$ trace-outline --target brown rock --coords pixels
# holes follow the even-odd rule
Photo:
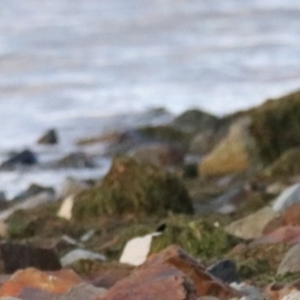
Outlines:
[[[18,297],[26,287],[27,288],[39,289],[46,292],[57,294],[64,294],[68,292],[72,287],[80,283],[81,281],[80,277],[72,270],[63,270],[51,272],[43,272],[38,270],[34,268],[30,268],[21,270],[13,274],[10,279],[3,284],[0,288],[0,297],[9,296]]]
[[[105,300],[197,300],[197,293],[194,285],[190,279],[182,272],[176,268],[168,264],[154,264],[143,268],[139,268],[128,277],[121,281],[120,281],[106,293],[102,299]]]
[[[37,142],[39,144],[49,144],[47,145],[56,144],[58,143],[58,137],[56,132],[55,129],[50,129],[42,136],[41,136]]]
[[[8,243],[1,243],[0,247],[2,258],[4,265],[4,271],[7,273],[12,273],[20,269],[24,268],[33,267],[37,268],[41,270],[46,270],[50,271],[57,270],[61,269],[61,265],[58,257],[54,251],[50,249],[37,248],[27,245]]]
[[[236,292],[228,286],[222,283],[222,282],[205,271],[205,268],[196,260],[190,256],[183,250],[176,246],[173,245],[168,247],[160,253],[150,256],[142,268],[146,268],[150,265],[157,265],[167,263],[174,266],[180,270],[188,276],[194,283],[198,292],[199,296],[215,296],[221,299],[236,295]]]
[[[289,225],[293,226],[296,225],[300,225],[300,203],[298,203],[291,206],[286,209],[282,216],[282,220],[284,225]]]
[[[151,164],[157,166],[169,166],[177,164],[182,163],[184,158],[184,154],[185,154],[183,150],[177,147],[172,146],[168,144],[156,143],[157,144],[143,145],[139,146],[130,151],[131,156],[135,158],[139,163],[144,163]]]

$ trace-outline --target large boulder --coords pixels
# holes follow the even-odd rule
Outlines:
[[[177,213],[193,213],[193,207],[189,196],[185,188],[179,179],[173,175],[164,171],[159,168],[149,165],[139,164],[134,159],[126,157],[117,157],[113,162],[111,169],[99,185],[82,192],[75,197],[73,212],[75,219],[79,220],[86,218],[97,217],[101,215],[149,214],[160,215],[165,215],[171,211]]]
[[[204,160],[199,167],[203,175],[219,175],[244,171],[251,167],[261,168],[275,161],[282,154],[289,149],[300,146],[300,91],[274,100],[269,100],[262,105],[253,109],[231,116],[232,121],[236,120],[232,125],[227,136],[220,142]]]

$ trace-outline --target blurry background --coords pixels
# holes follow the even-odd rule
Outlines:
[[[1,122],[0,141],[0,152],[4,153],[31,145],[44,130],[55,126],[62,137],[59,151],[68,151],[73,147],[70,143],[78,138],[97,134],[111,126],[131,126],[142,118],[140,113],[156,107],[164,107],[174,113],[179,113],[188,108],[196,107],[221,115],[258,104],[270,97],[278,96],[300,87],[300,2],[296,0],[255,1],[251,0],[51,0],[44,1],[35,0],[1,0],[0,21],[0,118]]]

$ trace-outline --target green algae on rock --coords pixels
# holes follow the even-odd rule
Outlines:
[[[295,147],[286,151],[276,160],[263,171],[263,175],[267,176],[268,177],[276,177],[274,178],[283,177],[287,178],[286,177],[298,175],[300,174],[300,147]]]
[[[189,196],[182,182],[175,176],[157,167],[137,163],[134,159],[126,157],[116,157],[113,162],[111,169],[99,185],[83,192],[76,196],[73,211],[74,219],[79,220],[101,216],[133,214],[138,215],[152,214],[165,215],[169,212],[193,214],[193,207]]]
[[[240,240],[226,233],[222,228],[202,219],[192,218],[185,216],[175,216],[170,218],[166,222],[166,228],[162,235],[154,237],[152,244],[151,251],[153,253],[159,252],[170,245],[175,244],[180,246],[192,255],[196,256],[204,260],[208,260],[214,258],[219,258],[223,256],[237,244]]]

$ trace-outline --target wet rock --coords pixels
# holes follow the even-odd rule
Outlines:
[[[63,218],[67,220],[71,220],[72,216],[72,211],[74,203],[74,196],[69,196],[63,201],[59,210],[57,214],[57,216]]]
[[[175,127],[187,132],[193,132],[201,131],[210,130],[214,128],[219,124],[219,120],[217,117],[210,114],[206,112],[194,109],[190,110],[188,110],[183,113],[174,119],[173,124]]]
[[[38,139],[37,143],[40,144],[45,144],[50,145],[57,144],[58,142],[58,137],[57,133],[55,129],[50,129],[42,136]]]
[[[183,161],[185,152],[178,147],[172,146],[168,144],[156,143],[154,144],[150,144],[139,146],[130,151],[129,154],[131,156],[139,163],[149,164],[157,166],[170,166],[182,163]]]
[[[160,264],[158,265],[154,265],[139,269],[133,272],[130,276],[118,282],[103,296],[102,300],[144,300],[148,299],[165,300],[197,300],[197,293],[194,285],[190,279],[182,272],[173,266],[166,264]]]
[[[31,166],[38,163],[36,162],[38,162],[36,154],[29,150],[25,150],[21,152],[16,154],[7,160],[3,162],[0,166],[0,170],[10,170],[15,168],[19,166]]]
[[[63,270],[52,272],[43,272],[38,270],[34,268],[30,268],[18,271],[12,275],[10,279],[3,284],[0,288],[0,297],[9,296],[18,297],[22,292],[26,288],[40,289],[40,290],[56,294],[64,294],[68,292],[71,288],[77,285],[83,281],[78,276],[73,270]]]
[[[68,196],[75,195],[86,189],[87,189],[91,186],[85,182],[81,180],[78,180],[74,178],[70,177],[67,177],[62,184],[62,186],[58,189],[57,194],[58,198],[60,199],[64,199],[68,197]]]
[[[104,288],[98,288],[90,284],[85,283],[81,283],[81,284],[75,286],[71,288],[69,292],[68,292],[64,295],[57,296],[54,300],[83,300],[81,299],[90,300],[95,300],[100,298],[105,294],[107,290]]]
[[[167,248],[161,252],[157,254],[150,256],[146,262],[141,268],[155,267],[159,267],[160,265],[169,264],[175,267],[181,271],[189,277],[195,285],[197,292],[199,296],[215,296],[221,299],[224,299],[231,296],[237,296],[236,292],[228,286],[224,284],[219,280],[205,271],[204,267],[196,260],[184,251],[178,247],[173,245]]]
[[[236,263],[234,261],[227,259],[225,259],[220,261],[206,269],[207,272],[220,279],[224,282],[229,283],[236,282],[240,282],[240,278],[237,269]]]
[[[53,188],[41,186],[37,184],[31,184],[28,188],[28,189],[22,192],[12,199],[13,202],[19,202],[29,198],[45,192],[50,194],[53,198],[55,196],[55,192]]]
[[[52,165],[54,165],[54,167],[63,168],[72,168],[76,169],[81,168],[92,168],[96,167],[96,165],[92,159],[86,154],[82,152],[78,152],[76,153],[72,153],[64,157]]]
[[[282,211],[286,209],[288,207],[300,201],[300,184],[298,183],[289,187],[282,192],[275,200],[273,206],[273,210],[278,211]]]
[[[38,248],[31,246],[27,245],[17,244],[7,242],[0,244],[1,254],[4,265],[4,271],[7,273],[12,273],[19,269],[31,267],[37,268],[41,270],[57,270],[61,269],[61,265],[59,260],[56,254],[53,250],[49,249]]]
[[[262,236],[264,228],[270,220],[276,218],[278,214],[268,207],[266,207],[253,214],[246,217],[233,222],[225,228],[227,232],[235,236],[245,239],[253,239]]]
[[[235,123],[231,126],[228,134],[200,163],[199,168],[199,173],[204,176],[218,176],[245,171],[257,160],[255,142],[249,132],[249,128],[251,123],[251,118],[243,118]]]
[[[278,268],[277,273],[279,275],[285,275],[291,273],[295,273],[300,272],[300,244],[296,244],[288,251],[283,259],[280,264]]]
[[[164,215],[169,211],[176,213],[185,213],[189,214],[193,213],[193,209],[191,201],[185,188],[178,178],[173,175],[153,166],[140,164],[133,159],[125,157],[117,157],[113,162],[111,169],[99,185],[81,193],[75,197],[73,212],[74,218],[78,220],[95,217],[102,215],[121,215],[125,213],[138,214],[149,214]]]
[[[106,259],[106,257],[104,255],[81,249],[76,249],[68,253],[63,257],[61,258],[61,262],[62,266],[67,266],[71,265],[77,261],[82,260],[94,260],[105,261]]]
[[[162,233],[155,232],[142,237],[137,237],[130,240],[126,244],[120,259],[120,262],[135,266],[139,266],[145,262],[150,251],[151,247],[152,238],[161,234]]]

